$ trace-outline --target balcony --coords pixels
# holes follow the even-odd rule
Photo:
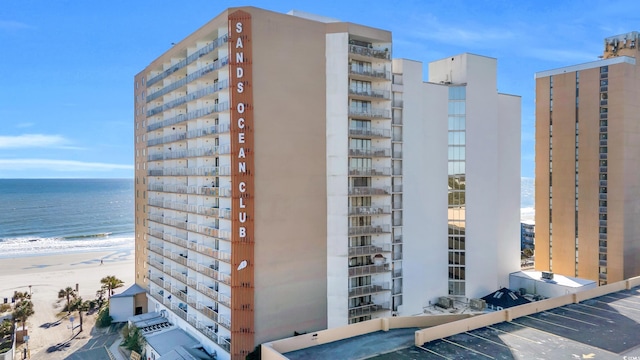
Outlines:
[[[375,274],[389,272],[390,268],[389,264],[384,264],[380,265],[373,265],[359,266],[349,267],[349,276],[352,277],[357,276],[361,276]]]
[[[362,57],[379,59],[388,60],[390,59],[390,52],[387,50],[380,50],[358,45],[350,44],[349,47],[349,53]]]
[[[602,166],[599,168],[599,172],[602,173],[607,173],[607,168],[608,170],[607,166]]]
[[[222,166],[220,167],[168,167],[161,169],[152,169],[148,170],[148,175],[151,176],[230,176],[230,166]]]
[[[396,176],[402,175],[402,168],[400,167],[394,167],[392,171],[392,173],[395,177]]]
[[[399,269],[394,269],[392,274],[393,278],[397,278],[402,277],[402,270],[401,268]]]
[[[392,225],[395,226],[402,226],[403,222],[402,223],[402,218],[396,218],[392,219]]]
[[[392,103],[392,107],[396,107],[400,108],[403,107],[403,100],[393,100]]]
[[[385,90],[368,90],[358,89],[351,87],[349,89],[349,93],[352,97],[357,98],[362,98],[366,100],[374,99],[375,100],[381,99],[390,100],[390,92]]]
[[[349,135],[353,137],[378,138],[391,138],[391,129],[365,128],[349,128]]]
[[[229,102],[224,102],[222,103],[216,104],[198,109],[190,112],[186,114],[179,114],[173,117],[163,120],[159,120],[147,126],[147,131],[149,132],[166,127],[174,125],[191,120],[200,118],[216,112],[221,112],[229,110]]]
[[[155,245],[149,245],[149,250],[157,254],[162,255],[163,255],[163,247]]]
[[[185,284],[187,284],[187,278],[186,271],[184,272],[179,272],[175,270],[172,270],[170,274],[172,277]]]
[[[362,206],[356,207],[349,207],[349,215],[359,215],[357,216],[366,215],[373,215],[390,214],[391,212],[390,206],[376,206],[366,207]]]
[[[349,247],[349,256],[351,257],[356,256],[360,256],[373,255],[387,252],[391,252],[391,248],[390,244],[382,244],[381,246],[371,245],[357,246]]]
[[[349,156],[354,157],[391,157],[391,150],[387,148],[349,148]]]
[[[390,194],[390,187],[361,187],[349,186],[349,196],[363,196],[382,195],[386,195]]]
[[[158,153],[150,153],[148,156],[148,161],[155,161],[176,159],[189,158],[206,157],[222,155],[230,153],[230,145],[223,145],[219,146],[213,146],[206,148],[199,148],[186,150],[182,150],[170,151]]]
[[[150,259],[149,262],[150,265],[158,270],[162,272],[164,272],[163,264],[162,262],[155,259]]]
[[[356,77],[374,78],[377,79],[391,80],[391,73],[388,71],[383,71],[368,69],[361,68],[356,66],[357,65],[353,65],[349,67],[349,75],[356,75]]]
[[[395,159],[401,159],[402,157],[402,151],[400,150],[394,150],[392,153],[392,157]]]
[[[388,282],[378,285],[370,285],[355,287],[349,289],[349,297],[353,297],[364,296],[368,295],[387,291],[391,290]]]
[[[151,282],[152,282],[158,286],[162,288],[164,285],[164,281],[163,277],[156,276],[152,276],[149,278]]]
[[[199,272],[203,273],[209,277],[217,281],[225,284],[230,286],[231,284],[231,278],[230,274],[228,274],[222,273],[214,269],[212,265],[208,267],[206,265],[200,264],[199,265]]]
[[[350,117],[354,117],[364,119],[390,119],[390,111],[383,109],[361,109],[363,108],[349,107],[349,113]]]
[[[599,131],[601,133],[607,133],[608,131],[608,126],[600,126]]]
[[[178,304],[171,304],[171,308],[175,314],[176,314],[184,320],[186,321],[187,320],[187,316],[186,305],[184,305],[184,308]]]
[[[213,94],[229,87],[229,84],[227,80],[224,81],[216,83],[215,84],[201,89],[165,103],[163,105],[157,106],[147,111],[147,116],[150,117],[157,114],[176,107],[191,101],[204,97],[208,95]]]
[[[392,125],[402,125],[403,123],[403,119],[401,114],[397,112],[395,112],[392,118]]]
[[[403,191],[403,185],[401,184],[399,185],[393,185],[392,188],[392,192],[395,193],[399,193]]]
[[[391,167],[374,168],[354,167],[349,167],[349,176],[391,176]]]
[[[403,241],[402,235],[394,235],[393,239],[393,243],[396,244],[402,243]]]
[[[370,225],[366,226],[349,226],[349,236],[360,235],[366,235],[381,234],[390,233],[390,229],[389,225],[377,225],[373,226]]]
[[[176,71],[190,64],[202,56],[207,54],[223,44],[227,43],[228,39],[228,35],[226,34],[208,44],[198,50],[194,53],[190,55],[186,58],[177,63],[170,66],[170,68],[152,77],[146,82],[146,86],[148,87],[154,84],[170,75]]]
[[[217,60],[210,64],[204,66],[191,73],[186,76],[163,87],[156,91],[148,93],[146,101],[148,103],[162,96],[178,89],[184,86],[189,83],[194,81],[207,74],[211,72],[219,69],[225,66],[229,63],[229,58],[225,56],[222,58]]]
[[[390,311],[390,307],[388,302],[382,304],[369,304],[356,307],[349,308],[349,318],[358,317],[368,315],[372,315],[376,313],[386,312]]]

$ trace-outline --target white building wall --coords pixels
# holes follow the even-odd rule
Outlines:
[[[457,85],[466,85],[466,298],[482,297],[503,286],[508,286],[508,274],[518,270],[520,178],[520,97],[512,97],[499,100],[497,89],[497,65],[496,59],[470,54],[462,54],[443,59],[429,64],[429,82]],[[446,140],[441,156],[446,159]],[[445,112],[442,122],[447,123]],[[445,252],[442,257],[447,261]]]
[[[399,312],[400,317],[422,313],[423,308],[436,301],[438,296],[446,296],[448,283],[447,254],[447,132],[447,103],[448,91],[447,87],[423,82],[423,63],[407,60],[393,60],[394,72],[401,72],[403,76],[403,116],[404,144],[403,159],[404,163],[403,186],[404,199],[403,228],[403,305]]]
[[[343,33],[326,34],[326,110],[327,202],[327,327],[331,328],[348,325],[348,168],[348,149],[349,143],[348,126],[348,33]]]
[[[112,297],[109,301],[109,315],[113,318],[113,322],[126,322],[128,318],[134,315],[134,296],[128,297]]]

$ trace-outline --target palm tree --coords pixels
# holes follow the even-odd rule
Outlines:
[[[60,290],[58,294],[58,299],[66,299],[66,303],[67,303],[66,307],[69,313],[71,312],[70,307],[71,298],[75,299],[77,295],[75,291],[72,287],[68,287]]]
[[[27,319],[34,314],[33,305],[32,301],[26,300],[22,300],[16,304],[13,314],[13,318],[22,321],[23,332],[24,332]]]
[[[12,322],[7,319],[0,322],[0,342],[6,336],[10,335],[12,332]]]
[[[13,296],[16,301],[28,299],[30,299],[30,296],[28,292],[23,292],[15,291]]]
[[[103,287],[107,289],[107,293],[109,298],[113,295],[113,290],[120,287],[124,286],[124,282],[114,276],[108,276],[101,279],[101,283],[103,284]]]
[[[78,297],[74,299],[74,300],[70,305],[70,310],[74,311],[78,311],[80,328],[79,332],[83,332],[83,320],[82,313],[88,311],[89,307],[89,302],[87,301],[83,301],[82,297]]]

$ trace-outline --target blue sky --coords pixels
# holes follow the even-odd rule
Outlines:
[[[601,54],[604,37],[640,29],[637,23],[640,1],[458,1],[454,0],[418,1],[255,1],[250,4],[233,1],[111,1],[30,0],[3,2],[0,14],[0,43],[3,49],[0,63],[0,178],[133,177],[133,76],[166,50],[228,7],[251,5],[279,12],[295,9],[389,30],[393,32],[393,56],[418,60],[424,63],[464,52],[469,52],[498,58],[498,91],[522,96],[522,177],[534,177],[534,72],[595,60]]]

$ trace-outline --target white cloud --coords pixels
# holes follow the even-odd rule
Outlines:
[[[9,30],[32,29],[33,27],[25,23],[9,20],[0,20],[0,29]]]
[[[0,136],[0,149],[21,148],[28,148],[43,147],[47,148],[54,147],[62,147],[68,143],[68,140],[62,136],[58,135],[30,134],[22,134],[24,135],[10,136]]]
[[[47,170],[63,172],[92,171],[107,171],[124,169],[125,170],[133,170],[134,166],[126,164],[114,164],[94,162],[86,162],[70,160],[33,159],[0,159],[0,170],[9,170],[13,171],[20,170],[31,170],[35,169],[40,170]]]

